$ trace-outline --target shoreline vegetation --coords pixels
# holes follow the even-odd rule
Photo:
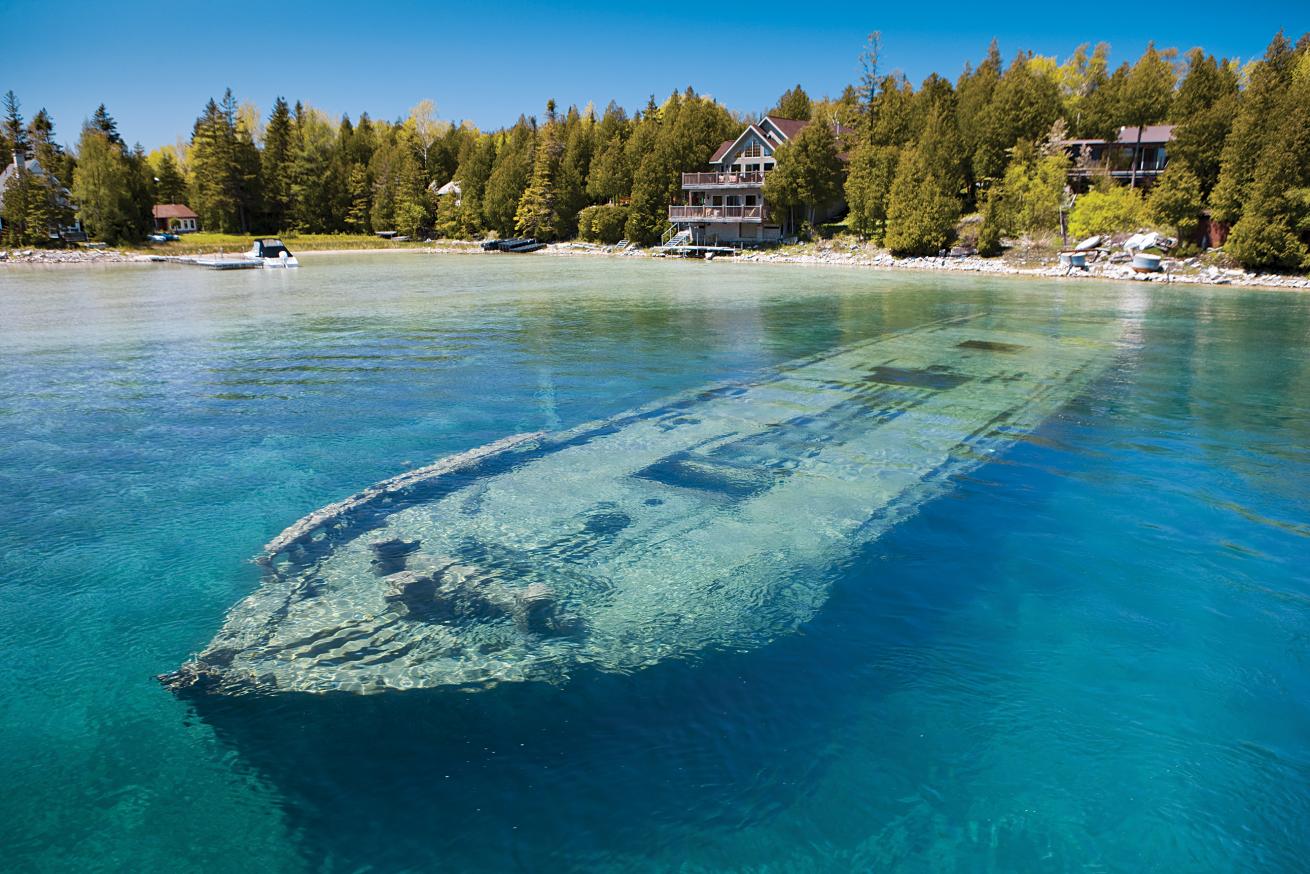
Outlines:
[[[1050,256],[1086,236],[1117,238],[1152,230],[1179,242],[1163,254],[1181,268],[1302,276],[1310,269],[1310,33],[1293,42],[1280,31],[1259,59],[1246,61],[1149,46],[1138,58],[1112,66],[1108,44],[1082,45],[1064,60],[1022,51],[1007,63],[994,42],[976,66],[970,61],[954,80],[933,73],[916,86],[900,73],[883,70],[881,38],[873,33],[859,56],[862,74],[837,96],[812,99],[799,84],[785,92],[767,114],[804,127],[793,142],[781,143],[761,188],[768,221],[818,251],[831,244],[885,250],[890,259],[920,258],[956,250],[1004,265],[1043,250]],[[279,98],[267,114],[231,94],[207,101],[187,140],[149,152],[128,144],[103,103],[84,124],[75,145],[59,145],[53,120],[43,108],[27,123],[12,91],[0,101],[0,161],[7,176],[0,194],[0,247],[60,252],[85,237],[121,248],[141,246],[156,227],[155,206],[186,207],[206,233],[285,237],[295,249],[394,247],[373,235],[387,232],[417,240],[529,237],[553,244],[569,241],[653,247],[672,232],[670,208],[683,198],[682,173],[703,170],[710,156],[763,114],[735,111],[689,87],[631,113],[616,104],[559,109],[551,99],[542,117],[524,115],[508,128],[491,131],[440,119],[427,99],[395,121],[330,116],[308,105]],[[1167,164],[1145,175],[1144,129],[1167,127]],[[203,234],[160,245],[159,254],[192,254],[215,242]],[[815,226],[809,221],[835,203],[845,211],[839,225]],[[785,247],[740,256],[754,261],[790,259]],[[1126,143],[1094,159],[1089,143]]]
[[[776,264],[880,270],[906,270],[969,273],[1000,277],[1117,281],[1144,281],[1171,284],[1310,291],[1310,276],[1260,273],[1224,267],[1200,257],[1172,260],[1161,273],[1134,273],[1126,263],[1104,261],[1085,271],[1052,266],[1045,249],[999,258],[916,256],[898,257],[883,249],[848,235],[831,240],[786,245],[766,250],[744,251],[735,256],[715,259],[715,263]],[[554,243],[532,256],[483,252],[479,243],[461,240],[412,241],[392,243],[374,238],[359,238],[323,236],[310,240],[289,239],[297,255],[402,254],[429,255],[478,255],[484,257],[592,257],[649,259],[659,256],[653,250],[637,248],[621,250],[613,246],[581,242]],[[156,250],[124,249],[54,250],[33,249],[13,251],[0,250],[0,266],[62,267],[152,264],[159,254]],[[248,238],[235,238],[225,248],[199,247],[184,254],[191,255],[231,254],[248,249]]]

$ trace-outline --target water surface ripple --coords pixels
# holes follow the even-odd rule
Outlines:
[[[0,869],[19,871],[853,871],[1301,871],[1310,833],[1310,298],[1284,293],[883,274],[770,266],[417,256],[315,256],[299,271],[212,273],[165,267],[0,271],[0,642]],[[230,607],[259,584],[250,557],[280,529],[309,511],[411,467],[521,431],[565,429],[709,383],[753,379],[778,363],[953,316],[980,315],[996,324],[1057,337],[1090,320],[1114,324],[1119,346],[1109,369],[1052,417],[895,528],[828,569],[828,600],[799,631],[751,648],[714,649],[628,673],[579,672],[568,685],[506,684],[482,693],[232,699],[195,710],[151,680],[206,645]]]

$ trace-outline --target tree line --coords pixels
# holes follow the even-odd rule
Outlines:
[[[916,87],[901,73],[880,71],[880,41],[873,35],[862,53],[862,76],[835,98],[813,99],[797,84],[770,111],[781,117],[815,121],[780,150],[764,191],[771,209],[802,234],[812,227],[822,207],[844,196],[850,229],[901,254],[935,253],[955,240],[962,216],[975,213],[976,242],[985,255],[999,252],[1003,240],[1025,234],[1096,233],[1152,224],[1190,237],[1204,212],[1233,227],[1226,250],[1248,267],[1310,268],[1310,34],[1293,44],[1280,32],[1261,58],[1244,64],[1195,49],[1184,56],[1150,45],[1140,57],[1111,69],[1108,45],[1082,46],[1063,62],[1022,51],[1006,64],[994,42],[978,66],[968,65],[954,81],[933,73]],[[329,117],[310,106],[278,99],[266,117],[228,92],[204,106],[186,143],[152,152],[127,147],[103,105],[85,125],[74,149],[57,146],[52,121],[43,109],[26,125],[12,92],[5,97],[0,159],[20,148],[69,186],[83,223],[96,237],[116,242],[138,239],[149,230],[151,202],[186,202],[209,230],[238,233],[395,231],[410,235],[474,238],[486,234],[657,242],[667,225],[667,206],[680,198],[680,173],[704,168],[710,154],[752,119],[688,88],[630,114],[612,101],[603,112],[548,104],[542,117],[524,115],[508,128],[489,132],[439,119],[428,100],[394,121]],[[1069,205],[1067,170],[1088,156],[1069,156],[1067,139],[1116,139],[1122,126],[1137,131],[1156,123],[1176,124],[1167,170],[1145,194],[1134,158],[1129,186],[1118,185],[1090,164],[1091,189]],[[4,201],[5,231],[11,242],[37,242],[42,228],[68,219],[69,202],[51,184],[28,178]],[[437,188],[454,179],[459,191],[438,197]]]

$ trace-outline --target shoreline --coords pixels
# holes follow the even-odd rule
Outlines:
[[[713,260],[742,264],[783,264],[824,267],[842,267],[880,271],[912,270],[921,272],[972,273],[996,277],[1149,282],[1163,284],[1279,290],[1310,290],[1310,276],[1255,274],[1236,269],[1224,270],[1212,267],[1204,272],[1135,273],[1124,263],[1106,263],[1081,271],[1055,266],[1015,266],[1002,258],[960,257],[899,257],[854,247],[843,251],[832,245],[812,244],[803,252],[752,251]],[[68,267],[158,263],[157,255],[113,249],[73,250],[31,250],[0,250],[0,267]],[[322,255],[373,255],[392,254],[500,256],[504,253],[483,253],[477,243],[447,242],[429,245],[326,249],[308,249],[295,253],[301,259]],[[663,257],[646,248],[618,252],[599,244],[571,242],[550,244],[537,255],[549,257],[590,257],[650,259]]]

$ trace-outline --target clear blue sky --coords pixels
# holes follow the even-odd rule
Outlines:
[[[74,141],[81,123],[103,100],[126,138],[152,148],[186,135],[205,101],[230,85],[239,99],[253,101],[265,114],[276,95],[303,100],[328,112],[395,119],[424,97],[434,100],[443,119],[469,119],[485,130],[509,124],[521,113],[538,113],[551,96],[562,106],[617,100],[630,110],[688,84],[737,110],[764,111],[784,89],[799,81],[814,96],[837,93],[858,75],[858,55],[867,32],[882,31],[885,69],[901,69],[916,83],[933,70],[954,78],[968,59],[977,62],[994,36],[1007,59],[1021,48],[1063,58],[1081,42],[1109,41],[1115,61],[1136,57],[1148,40],[1185,50],[1198,45],[1221,56],[1256,57],[1281,26],[1293,39],[1310,29],[1310,0],[1196,0],[1165,4],[1020,2],[856,3],[761,2],[745,4],[582,2],[554,7],[521,3],[297,2],[221,5],[216,11],[199,2],[132,4],[97,2],[35,3],[0,0],[0,91],[14,89],[28,118],[44,105],[53,115],[60,141]]]

